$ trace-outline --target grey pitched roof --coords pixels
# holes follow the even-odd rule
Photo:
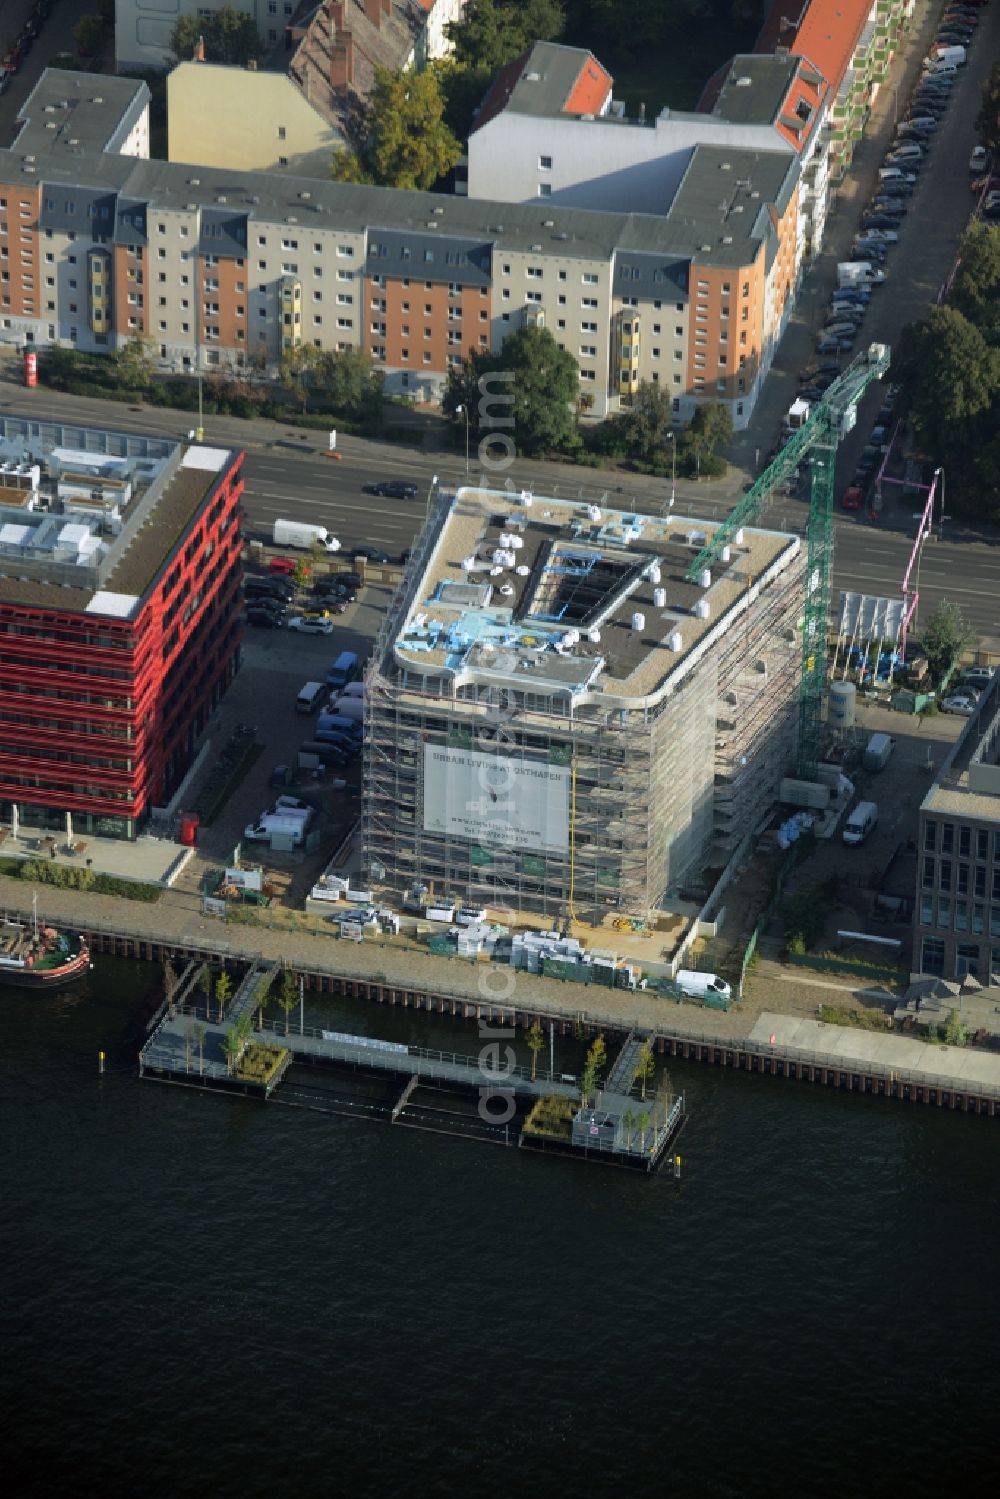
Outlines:
[[[59,147],[77,148],[82,152],[105,152],[126,137],[151,99],[148,87],[140,80],[46,68],[18,113],[19,132],[15,141],[18,150],[30,153],[43,153]]]

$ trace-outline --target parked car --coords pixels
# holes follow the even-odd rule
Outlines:
[[[822,353],[828,353],[849,352],[853,344],[853,338],[846,338],[834,336],[825,333],[819,337],[816,344],[817,352]]]
[[[887,244],[897,244],[899,236],[895,230],[879,229],[873,227],[865,231],[865,237],[871,239],[877,239]]]
[[[989,153],[986,148],[980,145],[973,150],[969,162],[969,172],[973,175],[978,175],[986,172],[989,164]]]
[[[247,598],[269,598],[289,603],[294,596],[294,588],[287,583],[285,579],[274,577],[247,577],[244,581],[244,593]]]
[[[992,668],[984,666],[974,666],[964,670],[961,674],[959,682],[960,691],[965,693],[969,689],[976,689],[983,690],[990,686],[994,673]]]
[[[851,343],[859,330],[854,319],[842,318],[825,326],[823,336],[829,338],[847,339]]]
[[[285,557],[274,557],[268,560],[268,569],[270,573],[286,576],[294,574],[299,563],[294,559]],[[308,572],[308,564],[304,564],[307,570]]]
[[[850,510],[855,511],[860,510],[863,501],[864,493],[862,486],[855,483],[846,488],[842,498],[842,505],[845,510]]]
[[[878,172],[878,176],[881,181],[901,181],[916,184],[916,175],[912,172],[897,166],[881,167]]]
[[[359,545],[350,549],[349,554],[352,558],[363,558],[376,565],[382,565],[390,563],[391,559],[386,552],[368,545]]]
[[[334,621],[329,615],[309,614],[292,616],[288,621],[288,628],[296,632],[328,635],[333,633]]]
[[[287,617],[283,611],[268,609],[258,604],[250,604],[246,610],[246,618],[248,623],[259,627],[272,628],[280,628],[284,626]]]
[[[970,716],[975,712],[976,702],[972,697],[966,694],[954,694],[943,699],[939,705],[941,712],[965,716]]]
[[[364,486],[364,492],[375,495],[406,499],[411,499],[416,497],[418,493],[417,485],[400,481],[386,481]]]

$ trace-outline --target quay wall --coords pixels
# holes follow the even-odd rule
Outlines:
[[[656,1036],[655,1047],[664,1056],[873,1097],[921,1104],[994,1118],[1000,1113],[1000,1085],[966,1082],[944,1070],[939,1075],[891,1068],[857,1056],[834,1055],[763,1043],[741,1034],[722,1035],[709,1030],[721,1017],[624,991],[604,991],[608,1000],[617,999],[620,1010],[602,1009],[593,1002],[601,997],[591,988],[579,991],[586,1000],[578,1009],[539,994],[530,974],[517,974],[516,999],[499,1003],[470,992],[475,987],[471,969],[468,984],[453,989],[445,981],[416,984],[380,971],[364,976],[343,971],[354,954],[344,954],[343,964],[288,952],[284,961],[309,987],[369,1002],[397,1006],[489,1025],[527,1028],[536,1021],[555,1025],[560,1033],[585,1039],[599,1033],[621,1037],[637,1026]],[[255,938],[278,935],[257,930],[239,932],[239,940],[217,940],[210,933],[196,936],[145,933],[105,922],[79,920],[70,923],[88,935],[93,952],[159,963],[168,957],[235,966],[263,957]],[[405,972],[408,954],[379,949],[378,961],[392,967],[394,957],[402,975]],[[284,947],[306,947],[300,934],[284,934]],[[236,938],[233,928],[226,929],[226,939]],[[558,985],[563,993],[575,985]],[[325,946],[329,939],[312,939]]]

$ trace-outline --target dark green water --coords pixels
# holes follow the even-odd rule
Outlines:
[[[137,1019],[156,970],[102,959],[85,988],[54,997],[3,991],[3,1354],[0,1378],[7,1492],[20,1495],[498,1495],[977,1494],[995,1486],[1000,1124],[675,1065],[671,1076],[688,1094],[684,1181],[643,1177],[290,1109],[221,1099],[136,1079]],[[473,1050],[473,1028],[427,1024],[406,1013],[324,999],[310,1017],[396,1038]],[[96,1072],[100,1047],[111,1054],[105,1077]]]

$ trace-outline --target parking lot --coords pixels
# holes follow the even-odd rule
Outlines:
[[[296,711],[296,698],[305,681],[323,681],[332,662],[341,650],[352,650],[365,661],[393,591],[384,585],[367,585],[346,613],[336,619],[332,635],[302,635],[283,629],[248,628],[244,637],[242,668],[209,729],[213,746],[221,749],[240,722],[253,726],[264,749],[216,821],[199,831],[196,855],[176,882],[179,890],[197,891],[206,868],[217,869],[230,858],[247,824],[256,821],[262,810],[272,805],[278,792],[269,785],[272,769],[279,764],[295,766],[300,743],[311,738],[316,718]],[[281,875],[282,902],[298,905],[360,814],[362,762],[359,756],[346,771],[310,774],[287,791],[310,802],[316,809],[321,838],[317,852],[272,853],[266,844],[244,844],[243,862],[257,862]]]

